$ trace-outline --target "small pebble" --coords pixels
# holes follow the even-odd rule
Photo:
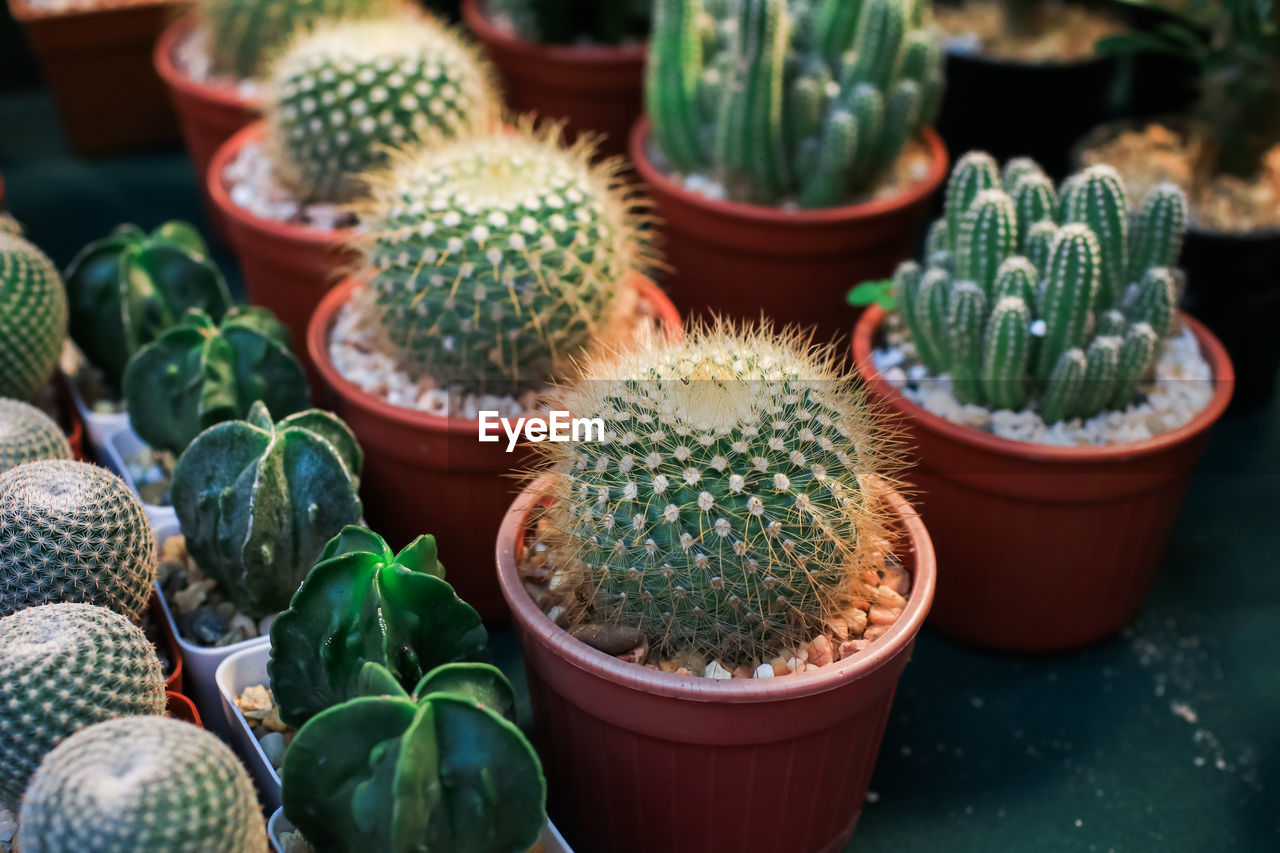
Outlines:
[[[276,731],[271,731],[262,735],[259,739],[259,743],[272,767],[279,769],[282,765],[285,752],[285,744],[283,735]]]
[[[775,667],[771,664],[762,664],[755,670],[754,675],[755,678],[772,678],[776,676]]]
[[[808,662],[815,666],[823,666],[832,663],[834,659],[832,646],[830,640],[825,636],[820,635],[812,640],[808,647]]]
[[[732,673],[717,661],[713,659],[706,667],[703,676],[707,678],[718,679],[728,679],[732,678]]]

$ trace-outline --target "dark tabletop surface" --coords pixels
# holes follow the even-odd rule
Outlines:
[[[1078,652],[1044,657],[1006,656],[977,652],[923,632],[902,682],[853,850],[904,853],[919,851],[1278,851],[1280,842],[1280,404],[1267,411],[1229,415],[1216,427],[1191,488],[1158,580],[1142,617],[1125,635]],[[0,161],[10,209],[27,227],[28,235],[62,266],[82,244],[127,221],[149,228],[168,219],[189,219],[208,233],[188,158],[176,148],[132,156],[84,160],[69,155],[49,99],[36,89],[0,91]],[[492,637],[499,660],[523,690],[519,651],[509,630],[495,629]],[[240,294],[239,273],[226,247],[216,246],[215,256]]]

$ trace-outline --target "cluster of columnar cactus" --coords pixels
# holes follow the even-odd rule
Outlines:
[[[368,304],[362,309],[373,316],[386,348],[407,368],[441,381],[490,388],[542,383],[620,319],[622,284],[630,271],[647,263],[647,246],[629,193],[621,187],[614,164],[592,165],[590,144],[563,147],[557,130],[535,132],[524,126],[511,132],[425,149],[403,159],[377,185],[362,214]]]
[[[189,309],[199,309],[219,321],[233,303],[222,275],[210,258],[205,242],[191,225],[176,221],[165,223],[149,234],[134,225],[121,225],[107,237],[88,244],[74,257],[65,274],[70,311],[70,331],[74,340],[94,365],[102,369],[111,383],[118,389],[130,356],[184,316]]]
[[[0,617],[46,603],[79,602],[103,606],[132,619],[139,617],[148,600],[156,572],[155,537],[139,499],[122,479],[94,465],[61,460],[28,462],[0,475]]]
[[[67,460],[72,458],[72,450],[61,429],[55,421],[36,407],[22,401],[0,398],[0,474],[27,462],[42,460]]]
[[[289,332],[269,310],[253,306],[230,309],[219,324],[202,311],[194,310],[134,354],[124,372],[123,391],[131,424],[140,437],[153,448],[180,454],[201,431],[224,421],[245,418],[254,404],[262,401],[274,417],[284,417],[308,408],[310,393],[306,372],[290,348]]]
[[[0,231],[0,396],[26,400],[31,399],[54,371],[67,333],[68,305],[62,279],[53,263],[42,251],[20,236]]]
[[[202,851],[206,853],[262,853],[267,844],[265,828],[252,782],[240,761],[216,736],[186,723],[154,716],[116,718],[81,730],[52,750],[31,779],[19,813],[18,847],[25,853],[82,853]]]
[[[991,156],[974,151],[959,160],[948,185],[944,214],[929,232],[926,263],[904,262],[894,275],[894,298],[921,361],[933,374],[949,374],[958,400],[1016,411],[1032,404],[1047,423],[1128,407],[1172,326],[1177,296],[1176,264],[1187,222],[1187,200],[1172,183],[1153,187],[1138,210],[1131,210],[1124,186],[1113,169],[1099,165],[1070,177],[1058,191],[1035,163],[1024,159],[1009,161],[1002,175]]]
[[[492,82],[494,74],[487,61],[458,36],[433,17],[329,22],[298,38],[272,67],[272,101],[267,111],[277,173],[281,180],[305,198],[344,202],[364,191],[358,173],[386,164],[388,149],[440,141],[490,130],[499,118],[500,99]]]
[[[574,44],[584,37],[598,44],[617,44],[627,40],[643,38],[648,33],[652,0],[612,0],[604,3],[592,0],[493,0],[487,5],[490,16],[506,18],[520,37],[546,44]]]
[[[931,24],[929,3],[916,0],[656,0],[646,98],[655,140],[671,167],[682,173],[709,172],[718,177],[731,199],[770,205],[793,196],[801,206],[817,208],[839,205],[869,188],[897,159],[907,141],[934,119],[942,90],[940,35]]]
[[[850,602],[867,596],[859,565],[882,532],[881,493],[896,465],[893,441],[880,429],[854,381],[838,371],[830,353],[766,328],[749,334],[723,329],[696,331],[682,343],[652,343],[632,353],[587,364],[580,380],[553,401],[554,407],[604,420],[605,441],[537,445],[548,456],[552,501],[548,514],[558,565],[567,567],[571,587],[594,591],[585,617],[639,629],[653,647],[670,652],[693,651],[736,662],[767,659],[805,639]]]
[[[0,745],[0,804],[15,812],[31,776],[51,749],[80,729],[117,716],[162,714],[165,706],[164,681],[156,654],[144,632],[118,613],[94,605],[67,603],[30,607],[0,619]]]

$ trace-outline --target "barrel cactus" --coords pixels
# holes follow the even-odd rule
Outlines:
[[[205,242],[190,224],[174,221],[161,225],[149,234],[134,225],[122,225],[107,237],[88,244],[74,257],[65,274],[70,310],[70,329],[73,339],[94,365],[103,370],[111,383],[119,389],[129,357],[183,317],[189,309],[200,309],[218,321],[233,304],[223,276],[210,258]]]
[[[161,717],[127,717],[106,721],[83,729],[56,746],[33,776],[20,808],[18,846],[25,853],[83,853],[200,851],[204,853],[260,853],[268,848],[265,826],[250,776],[231,750],[213,735],[190,724]]]
[[[173,474],[172,500],[191,558],[246,613],[257,618],[283,611],[330,539],[361,517],[361,504],[357,494],[363,455],[350,429],[334,415],[313,409],[274,422],[266,406],[259,401],[251,407],[247,420],[228,421],[202,432],[180,457]]]
[[[41,410],[25,402],[0,398],[0,474],[27,462],[42,460],[68,460],[72,458],[72,449],[58,424]]]
[[[1036,164],[1023,160],[1002,173],[987,154],[973,151],[959,160],[949,182],[943,218],[932,229],[930,252],[923,266],[911,261],[899,266],[893,284],[896,305],[921,361],[934,375],[949,374],[955,395],[963,402],[1015,411],[1032,405],[1047,424],[1129,406],[1173,325],[1179,283],[1175,269],[1187,221],[1187,202],[1181,190],[1167,182],[1151,189],[1139,210],[1131,210],[1124,186],[1112,168],[1098,165],[1071,177],[1057,191]]]
[[[55,266],[43,252],[22,237],[0,231],[0,397],[30,400],[55,371],[67,332],[68,320],[67,299],[62,280]]]
[[[638,629],[653,647],[667,652],[692,651],[735,662],[767,660],[805,640],[853,601],[868,595],[861,574],[883,534],[881,494],[896,466],[892,440],[876,422],[853,379],[840,372],[832,354],[766,328],[750,333],[723,328],[697,331],[681,343],[652,343],[632,354],[586,364],[580,380],[555,397],[553,407],[604,420],[605,441],[536,445],[547,458],[550,538],[572,588],[592,591],[581,618]]]
[[[389,149],[441,141],[488,131],[498,122],[501,100],[492,81],[494,74],[488,62],[455,32],[430,17],[328,23],[297,39],[272,67],[272,98],[266,114],[278,177],[303,198],[346,202],[366,190],[358,174],[385,165]]]
[[[147,603],[156,574],[155,536],[141,503],[123,480],[98,466],[73,461],[36,461],[17,466],[0,477],[0,617],[44,603],[79,602],[104,606],[133,620],[139,617]]]
[[[563,147],[558,129],[536,132],[523,125],[516,131],[423,150],[399,163],[378,185],[362,216],[368,299],[362,310],[376,322],[385,346],[407,369],[439,381],[504,391],[513,386],[541,385],[596,339],[624,321],[622,291],[629,273],[649,264],[649,251],[631,195],[621,185],[614,164],[592,165],[590,144]]]
[[[123,391],[132,427],[153,448],[180,454],[203,429],[228,420],[245,418],[254,402],[263,401],[274,417],[282,417],[309,408],[310,388],[304,369],[290,348],[289,331],[269,310],[258,307],[232,308],[218,324],[202,311],[194,310],[152,342],[141,348],[130,360],[124,374]]]
[[[197,0],[196,11],[198,21],[206,33],[212,67],[216,72],[231,74],[241,78],[253,78],[262,75],[270,62],[295,34],[306,31],[325,19],[382,17],[394,15],[402,6],[401,0]]]
[[[165,706],[164,680],[156,653],[142,630],[117,613],[94,605],[67,603],[34,606],[0,619],[0,767],[0,804],[15,812],[31,776],[51,749],[82,728],[116,716],[162,714]]]
[[[675,172],[715,174],[732,200],[771,205],[793,197],[804,208],[832,207],[866,193],[898,158],[905,144],[934,119],[942,90],[942,39],[932,24],[929,4],[920,0],[754,0],[657,0],[646,90],[655,143]]]
[[[614,0],[604,3],[592,0],[490,0],[486,12],[496,21],[507,21],[519,37],[545,44],[575,44],[585,38],[596,44],[618,44],[626,41],[643,39],[648,34],[651,11],[651,0]]]

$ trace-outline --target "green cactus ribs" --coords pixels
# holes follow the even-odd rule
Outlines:
[[[0,398],[0,474],[26,462],[42,460],[71,460],[72,450],[60,427],[46,414],[34,406],[20,401]]]
[[[0,231],[0,397],[30,400],[54,372],[67,333],[68,315],[67,299],[62,280],[53,264],[43,252],[20,236]]]

